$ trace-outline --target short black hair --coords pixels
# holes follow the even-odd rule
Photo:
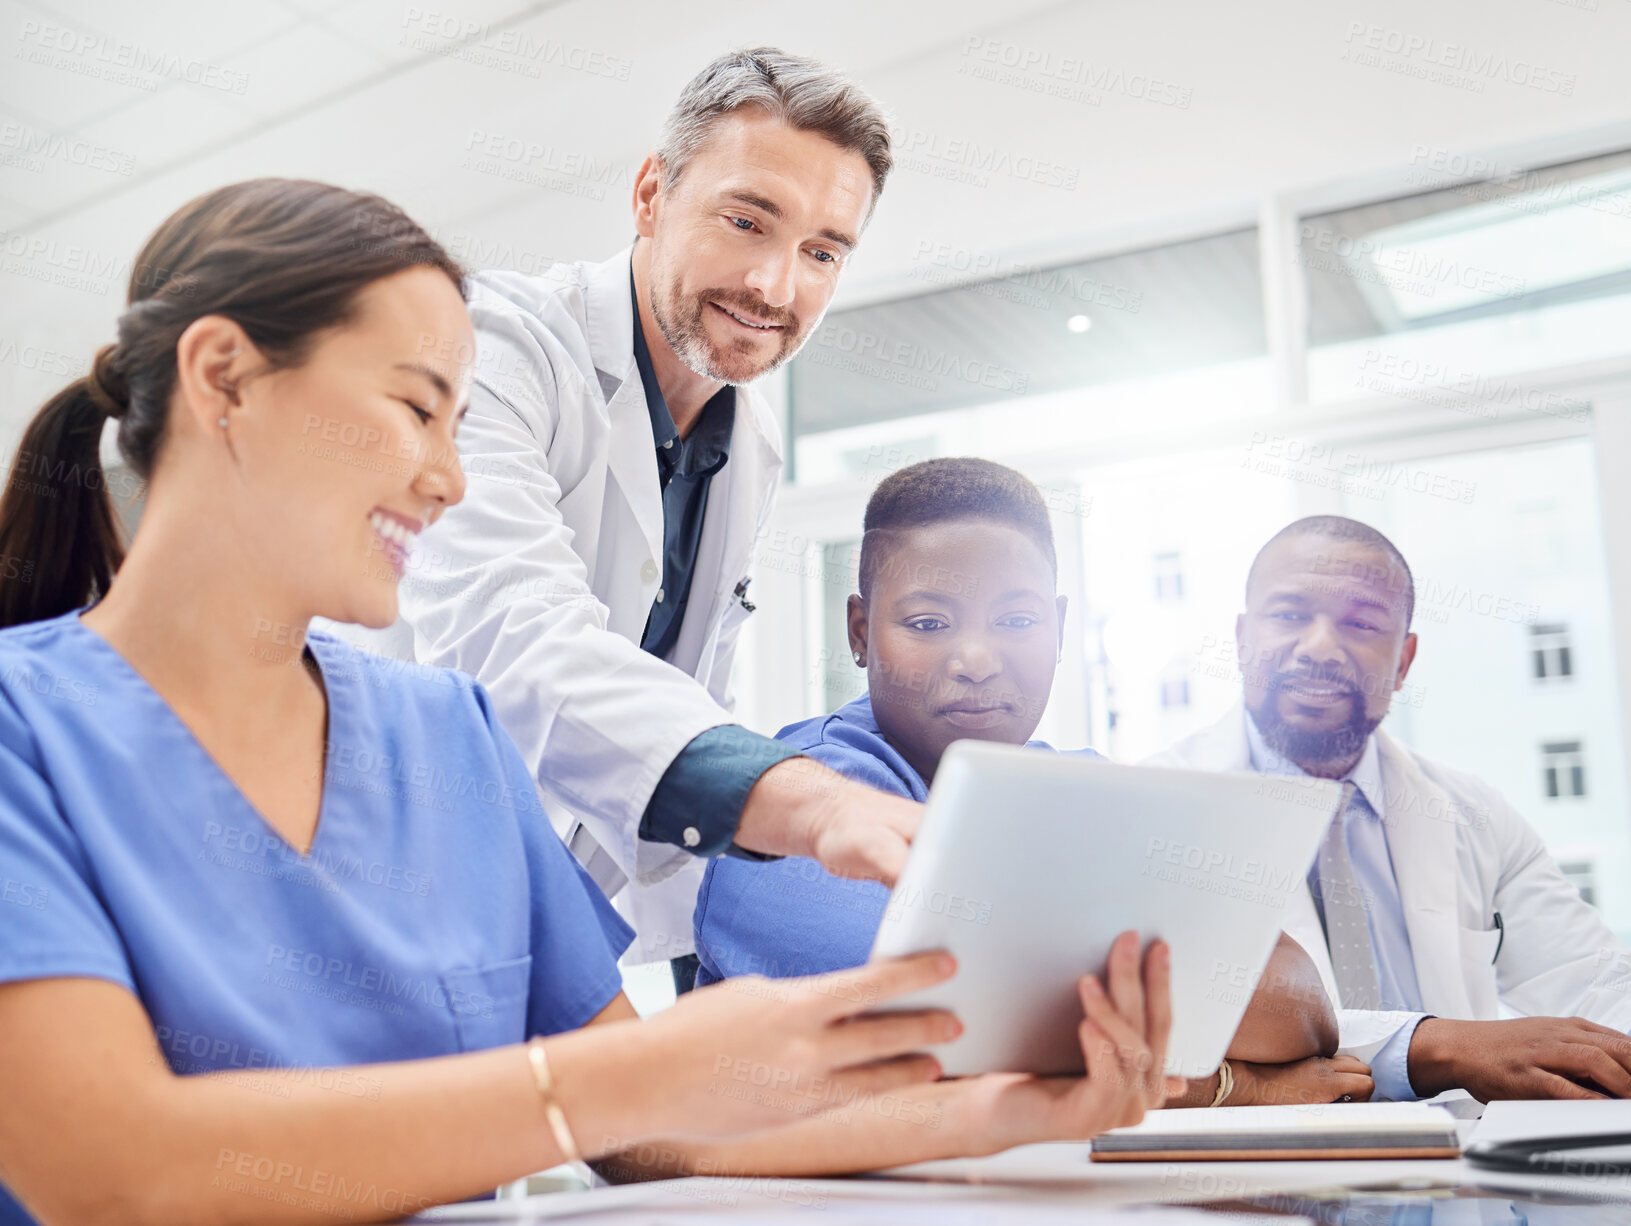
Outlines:
[[[1305,517],[1288,525],[1273,536],[1257,553],[1248,572],[1246,587],[1248,596],[1264,554],[1277,543],[1289,537],[1315,535],[1337,540],[1354,541],[1381,551],[1402,570],[1405,581],[1405,606],[1407,631],[1413,619],[1415,592],[1413,574],[1401,552],[1384,534],[1369,525],[1346,517],[1325,515]]]
[[[879,484],[866,505],[859,568],[859,588],[863,600],[870,599],[873,578],[896,544],[901,530],[964,519],[985,519],[1012,526],[1029,536],[1047,558],[1057,580],[1057,561],[1049,511],[1037,486],[1018,471],[979,457],[942,457],[919,462],[893,472]]]

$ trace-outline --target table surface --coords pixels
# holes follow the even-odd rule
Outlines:
[[[1461,1160],[1299,1161],[1295,1162],[1089,1163],[1084,1142],[1021,1147],[993,1157],[927,1163],[854,1179],[694,1178],[447,1207],[422,1215],[425,1220],[535,1222],[582,1218],[603,1226],[738,1220],[758,1223],[803,1220],[820,1210],[820,1222],[962,1223],[1122,1221],[1139,1226],[1240,1223],[1243,1219],[1184,1209],[1183,1203],[1269,1198],[1268,1203],[1253,1206],[1261,1222],[1311,1220],[1297,1195],[1357,1188],[1387,1188],[1435,1210],[1410,1216],[1409,1221],[1438,1224],[1517,1222],[1569,1224],[1602,1221],[1631,1223],[1631,1176],[1589,1180],[1509,1174],[1481,1170]],[[1580,1197],[1621,1203],[1594,1216],[1575,1204],[1547,1205],[1515,1216],[1499,1201],[1473,1201],[1453,1192],[1474,1187],[1547,1197]],[[1353,1221],[1388,1220],[1355,1214]],[[1320,1213],[1322,1223],[1344,1220]]]

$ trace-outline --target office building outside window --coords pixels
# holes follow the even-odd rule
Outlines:
[[[1567,624],[1544,624],[1530,627],[1533,676],[1538,681],[1553,680],[1570,677],[1574,674],[1571,645]]]
[[[1153,560],[1155,598],[1159,601],[1173,601],[1182,600],[1184,596],[1184,580],[1181,554],[1176,551],[1156,553]]]
[[[1160,704],[1163,709],[1186,708],[1190,703],[1190,690],[1187,676],[1164,677],[1160,683]]]
[[[1546,743],[1542,745],[1543,775],[1546,796],[1550,799],[1584,797],[1586,793],[1584,761],[1581,742],[1576,741]]]
[[[1576,887],[1584,901],[1592,905],[1596,904],[1595,863],[1589,859],[1559,859],[1558,866],[1565,877]]]

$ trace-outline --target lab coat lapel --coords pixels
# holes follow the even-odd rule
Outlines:
[[[1340,1006],[1340,997],[1322,923],[1311,890],[1305,881],[1289,898],[1282,929],[1301,945],[1314,964],[1330,1000]],[[1213,735],[1208,748],[1209,755],[1217,764],[1209,769],[1248,771],[1252,769],[1250,744],[1247,738],[1245,720],[1249,718],[1242,703],[1237,703],[1212,731]]]
[[[1305,881],[1289,898],[1282,926],[1283,931],[1297,941],[1314,964],[1330,1001],[1340,1008],[1340,996],[1323,928],[1310,890]]]
[[[1251,772],[1250,752],[1245,730],[1245,711],[1242,703],[1237,702],[1217,721],[1189,738],[1174,750],[1193,770]],[[1161,765],[1167,755],[1162,754],[1151,763]]]
[[[1424,775],[1409,754],[1378,729],[1387,840],[1405,918],[1418,983],[1425,1011],[1455,1017],[1473,1017],[1471,999],[1460,968],[1456,806]]]
[[[637,557],[631,540],[626,564],[640,586],[654,590],[660,581],[663,531],[663,507],[649,414],[633,351],[634,320],[629,288],[631,249],[625,250],[589,270],[585,284],[586,328],[592,359],[605,399],[609,424],[608,469],[640,532],[645,552]]]

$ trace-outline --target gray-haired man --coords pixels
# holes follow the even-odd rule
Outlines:
[[[768,517],[781,466],[779,429],[761,397],[747,385],[792,357],[822,318],[891,168],[890,135],[876,103],[851,83],[812,61],[764,47],[720,56],[688,83],[634,184],[635,244],[602,264],[559,265],[540,277],[497,271],[473,275],[470,305],[479,345],[474,393],[458,442],[470,485],[464,502],[429,530],[402,586],[402,621],[368,645],[473,673],[490,691],[500,717],[530,763],[561,836],[636,925],[644,959],[676,958],[676,979],[687,988],[692,911],[704,855],[762,853],[812,855],[836,873],[893,880],[918,821],[918,806],[856,785],[733,723],[727,683],[738,630],[753,606],[746,596],[751,550]]]

